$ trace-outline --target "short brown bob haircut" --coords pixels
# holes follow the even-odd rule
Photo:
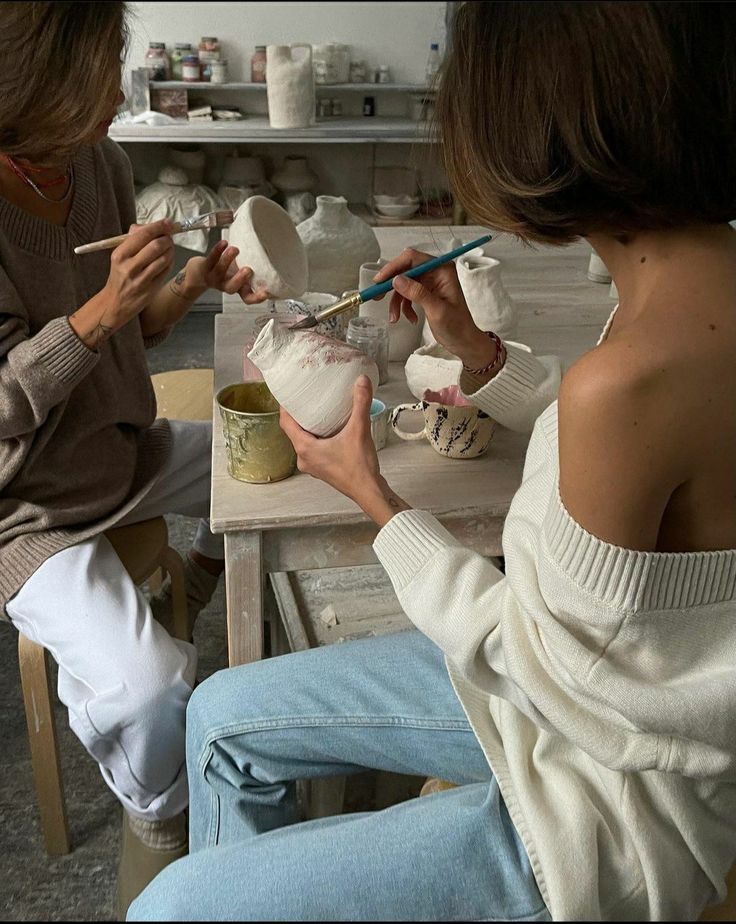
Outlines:
[[[108,119],[121,81],[121,61],[127,43],[126,4],[122,2],[66,2],[0,2],[0,153],[39,165],[66,163],[93,134],[96,126]]]
[[[473,219],[532,241],[563,244],[595,232],[618,234],[696,224],[726,222],[736,218],[736,3],[706,2],[465,2],[458,11],[439,85],[436,114],[446,168],[455,195]]]

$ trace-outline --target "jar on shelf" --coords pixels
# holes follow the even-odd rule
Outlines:
[[[211,36],[205,36],[201,38],[198,48],[198,53],[200,65],[201,77],[202,81],[210,81],[212,76],[212,63],[221,59],[221,49],[217,37]]]
[[[256,45],[254,54],[251,58],[251,82],[256,83],[266,83],[266,68],[267,54],[265,45]]]
[[[180,81],[183,80],[182,63],[184,57],[192,54],[192,48],[191,43],[176,43],[170,58],[171,79]]]
[[[334,97],[331,102],[331,116],[342,116],[343,112],[342,101]]]
[[[349,78],[351,83],[365,83],[367,79],[367,74],[365,62],[364,60],[350,61]]]
[[[145,54],[145,65],[149,70],[151,81],[164,81],[169,78],[170,70],[169,58],[164,43],[151,42]]]
[[[378,83],[390,83],[390,70],[388,65],[380,65],[378,69]]]
[[[182,80],[186,82],[200,82],[200,63],[197,55],[187,55],[182,58]]]
[[[372,96],[365,96],[363,102],[363,106],[362,110],[363,116],[375,116],[375,98]]]
[[[228,80],[228,66],[226,58],[211,62],[211,82],[214,83],[225,84]]]

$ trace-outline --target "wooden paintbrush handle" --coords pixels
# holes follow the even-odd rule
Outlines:
[[[74,253],[79,255],[99,251],[113,249],[129,238],[130,232],[82,245],[74,248]],[[181,222],[173,222],[172,230],[168,233],[171,235],[180,233],[181,229]]]
[[[115,248],[129,237],[129,233],[125,233],[109,238],[79,246],[74,248],[75,254],[83,254]]]

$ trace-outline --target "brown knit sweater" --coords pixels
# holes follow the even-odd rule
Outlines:
[[[145,356],[145,347],[161,340],[161,336],[145,342],[136,317],[93,352],[76,337],[67,317],[105,286],[109,269],[110,252],[75,256],[74,246],[127,231],[135,216],[133,177],[127,155],[109,138],[100,144],[83,149],[75,159],[75,194],[66,226],[59,227],[34,216],[0,197],[0,615],[7,602],[50,555],[110,528],[141,498],[165,463],[170,447],[170,432],[166,421],[155,421],[155,399]]]

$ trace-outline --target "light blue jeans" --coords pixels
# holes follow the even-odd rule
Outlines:
[[[452,687],[439,649],[418,631],[412,631],[291,654],[216,673],[193,692],[187,712],[187,762],[190,786],[190,855],[166,868],[131,906],[127,920],[292,920],[392,921],[551,920],[538,889],[524,848],[510,819],[495,780]],[[295,780],[355,773],[367,768],[438,777],[462,784],[458,788],[401,803],[381,811],[350,814],[298,823]]]

